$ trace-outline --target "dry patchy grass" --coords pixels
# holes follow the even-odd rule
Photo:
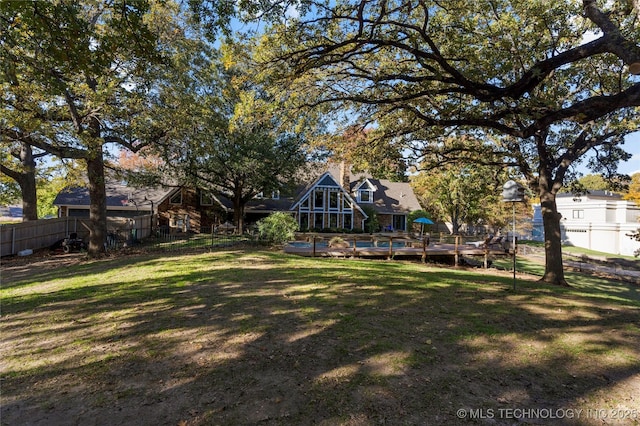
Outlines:
[[[524,418],[522,423],[601,424],[606,409],[608,424],[637,424],[640,420],[640,299],[638,287],[575,274],[572,289],[548,287],[522,276],[514,293],[510,275],[448,269],[413,263],[299,258],[263,251],[230,251],[187,255],[141,256],[79,263],[61,268],[39,269],[13,274],[10,266],[2,269],[2,424],[147,424],[151,425],[260,424],[511,424],[519,422],[508,409],[584,410],[578,419]],[[610,419],[615,414],[627,414],[623,420]]]

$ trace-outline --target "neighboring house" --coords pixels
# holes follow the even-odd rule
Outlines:
[[[14,205],[9,206],[0,206],[0,221],[5,222],[17,222],[22,221],[23,210],[22,206]]]
[[[129,218],[144,215],[148,215],[152,212],[157,212],[157,208],[161,201],[168,196],[172,189],[162,188],[147,188],[139,189],[116,183],[107,183],[106,191],[107,216]],[[53,201],[53,205],[58,208],[58,217],[69,217],[88,218],[90,203],[89,189],[85,187],[70,187],[62,190]]]
[[[557,209],[561,215],[561,229],[563,243],[607,253],[622,255],[633,255],[635,250],[640,249],[640,243],[627,236],[636,231],[639,227],[640,208],[633,202],[622,199],[621,195],[606,191],[590,191],[587,195],[575,196],[571,194],[558,194],[556,198]],[[544,235],[540,205],[534,205],[533,230],[533,239],[542,240]]]
[[[422,209],[409,184],[381,179],[374,179],[364,174],[354,175],[344,166],[334,165],[314,179],[306,186],[300,186],[294,195],[268,194],[259,194],[245,206],[245,224],[254,223],[274,212],[290,212],[297,218],[301,230],[346,229],[364,229],[365,222],[368,218],[364,206],[369,206],[375,210],[382,230],[407,231],[407,215],[412,211]],[[130,217],[154,212],[157,216],[157,226],[177,232],[209,232],[212,228],[233,218],[233,206],[231,200],[223,196],[215,196],[205,191],[186,187],[163,189],[133,189],[116,184],[107,186],[107,201],[108,217]],[[89,216],[89,197],[87,188],[73,188],[62,191],[56,198],[54,205],[58,206],[60,216]]]

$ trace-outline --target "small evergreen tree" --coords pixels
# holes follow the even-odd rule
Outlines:
[[[370,206],[363,206],[362,208],[365,213],[369,218],[365,221],[365,232],[371,233],[380,231],[380,226],[379,221],[376,210]]]

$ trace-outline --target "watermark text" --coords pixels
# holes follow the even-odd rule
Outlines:
[[[456,416],[461,419],[504,419],[527,420],[579,419],[623,420],[640,420],[640,410],[636,409],[605,409],[595,408],[591,409],[555,408],[496,408],[464,409],[457,409]]]

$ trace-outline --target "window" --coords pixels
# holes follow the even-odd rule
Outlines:
[[[175,204],[177,205],[182,204],[182,192],[183,191],[179,190],[175,194],[171,196],[170,201],[169,199],[170,204]]]
[[[402,231],[406,230],[406,217],[403,215],[394,215],[393,218],[393,229],[397,230]]]
[[[301,214],[300,217],[299,226],[301,231],[305,231],[309,229],[309,214],[305,213],[303,214]]]
[[[260,192],[253,197],[256,199],[260,199],[264,198],[264,193],[262,192]]]
[[[329,208],[332,209],[338,209],[338,192],[332,191],[329,194]]]
[[[280,199],[280,193],[278,189],[277,191],[273,191],[271,197],[271,198],[276,200],[279,199]]]
[[[184,216],[176,214],[171,216],[170,223],[170,227],[173,227],[181,229],[183,228],[185,223],[184,220]]]
[[[584,219],[584,210],[573,210],[572,213],[572,218],[575,219]]]
[[[314,227],[320,229],[324,228],[323,216],[325,216],[321,213],[316,213],[318,214],[314,214]]]
[[[338,226],[338,214],[336,213],[330,213],[329,216],[329,227],[332,228],[337,228]]]
[[[320,210],[323,208],[324,204],[324,192],[321,190],[316,190],[314,193],[314,207],[316,210]]]
[[[203,192],[201,194],[200,200],[200,204],[203,206],[208,206],[213,205],[213,197],[210,195]]]
[[[373,198],[372,191],[368,190],[360,190],[359,193],[359,202],[366,203],[371,203]]]
[[[309,210],[310,198],[311,197],[308,197],[304,199],[301,204],[300,207],[301,210]]]
[[[343,228],[346,229],[352,229],[352,214],[344,214],[343,219],[344,223],[343,224]]]

